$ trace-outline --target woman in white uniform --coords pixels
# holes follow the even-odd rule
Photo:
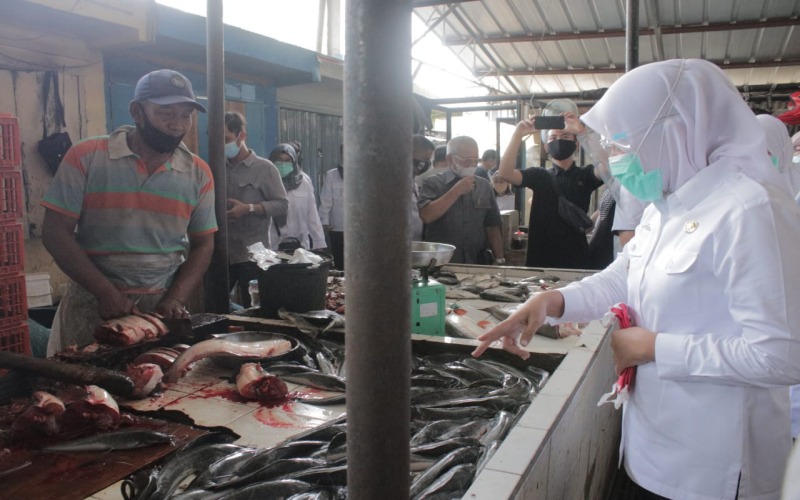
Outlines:
[[[271,225],[270,234],[270,245],[272,250],[277,250],[281,242],[289,242],[293,238],[304,248],[310,250],[326,248],[326,241],[317,209],[313,185],[308,175],[301,171],[298,164],[294,148],[288,144],[280,144],[271,151],[269,158],[277,167],[281,176],[287,195],[289,203],[288,211],[285,225],[279,226],[277,222]]]
[[[519,311],[484,336],[474,355],[480,355],[495,339],[502,339],[504,349],[527,358],[524,347],[547,316],[571,322],[601,317],[614,303],[625,302],[633,313],[635,327],[615,331],[610,339],[617,371],[638,365],[635,384],[623,415],[621,451],[627,473],[640,488],[641,498],[656,496],[678,499],[777,499],[791,443],[788,386],[800,382],[800,220],[800,212],[767,155],[765,137],[754,116],[721,69],[703,60],[672,60],[639,67],[616,81],[581,121],[604,138],[612,178],[641,200],[651,200],[633,237],[619,258],[603,271],[560,290],[536,294]]]

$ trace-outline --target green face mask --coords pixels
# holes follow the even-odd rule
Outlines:
[[[609,164],[611,175],[617,179],[632,195],[641,200],[646,201],[653,201],[659,199],[663,193],[663,183],[661,171],[658,169],[645,173],[642,168],[638,154],[634,153],[621,154],[609,158]]]
[[[294,165],[290,162],[275,162],[275,166],[276,166],[282,178],[283,178],[292,173],[294,169]]]
[[[779,158],[776,156],[771,156],[770,158],[772,162],[772,163],[776,170],[779,170]]]

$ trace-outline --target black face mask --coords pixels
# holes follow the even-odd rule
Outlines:
[[[136,127],[146,145],[155,151],[162,154],[171,153],[179,146],[183,138],[183,135],[176,137],[159,130],[150,123],[143,108],[141,108],[144,125],[137,124]]]
[[[425,172],[430,168],[431,164],[430,160],[420,160],[412,159],[413,171],[414,176],[417,176]]]
[[[550,157],[556,160],[564,160],[570,157],[575,151],[577,146],[576,141],[572,140],[557,139],[547,143],[546,148]]]

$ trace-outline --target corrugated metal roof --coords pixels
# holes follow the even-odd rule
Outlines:
[[[625,0],[492,0],[440,2],[416,0],[415,12],[472,72],[477,80],[503,94],[583,92],[608,87],[624,72],[626,55],[625,42]],[[800,2],[793,0],[641,0],[639,10],[639,64],[674,58],[703,58],[719,64],[737,86],[770,86],[757,91],[783,97],[790,92],[784,87],[800,88]]]

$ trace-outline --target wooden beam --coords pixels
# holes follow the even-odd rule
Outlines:
[[[534,35],[506,35],[475,38],[470,37],[455,39],[444,39],[443,44],[449,46],[467,45],[474,42],[483,44],[536,42],[595,39],[625,37],[625,29],[620,30],[609,30],[593,32],[568,32]],[[796,26],[800,25],[800,18],[776,18],[768,20],[760,20],[731,23],[713,23],[696,25],[676,26],[663,26],[659,28],[660,34],[665,35],[697,33],[754,29],[762,29],[779,27]],[[651,28],[642,28],[638,31],[640,36],[652,36],[656,30]]]

